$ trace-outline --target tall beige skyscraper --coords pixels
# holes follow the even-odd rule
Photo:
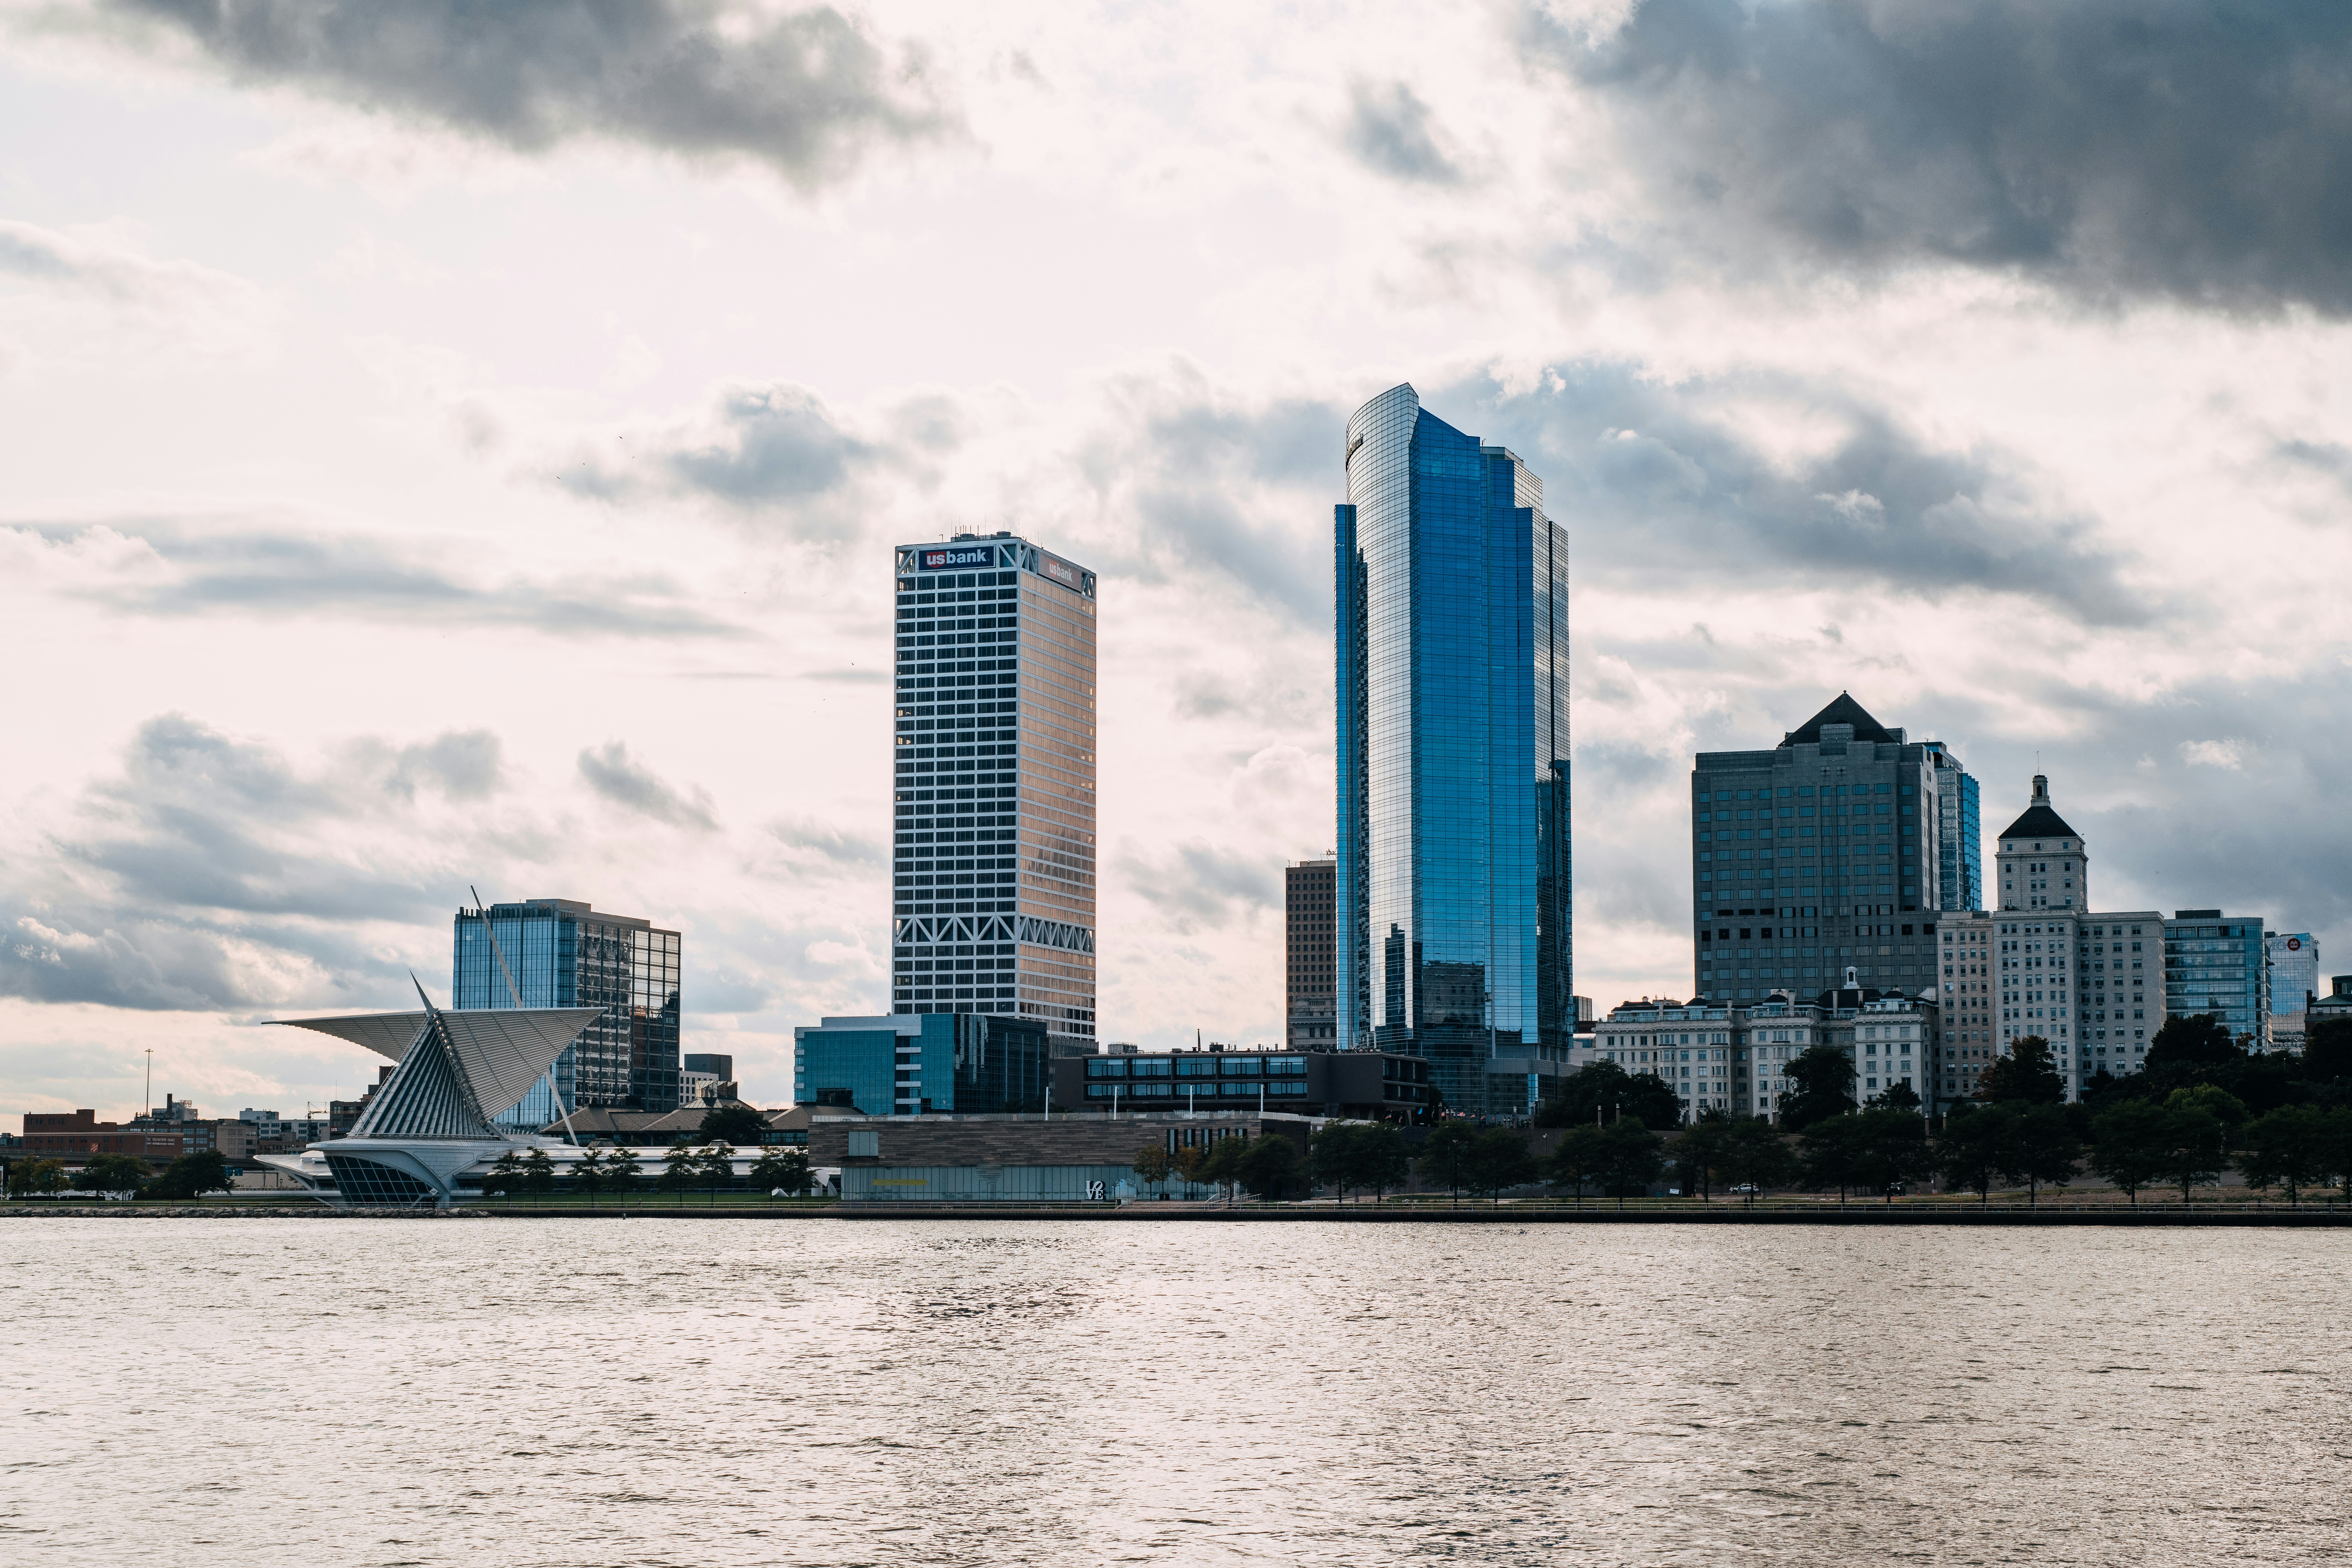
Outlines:
[[[1286,868],[1286,1045],[1293,1050],[1336,1050],[1335,857],[1295,862]]]
[[[1043,1023],[1056,1053],[1090,1052],[1096,1047],[1097,783],[1097,574],[1007,532],[896,547],[895,777],[892,950],[892,1011],[1013,1016]]]

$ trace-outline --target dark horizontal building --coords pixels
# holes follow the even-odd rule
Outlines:
[[[1432,1105],[1431,1063],[1422,1057],[1377,1051],[1284,1053],[1223,1050],[1056,1058],[1054,1062],[1054,1105],[1058,1110],[1167,1111],[1259,1109],[1307,1115],[1407,1120]]]

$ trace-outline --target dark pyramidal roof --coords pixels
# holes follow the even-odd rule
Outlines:
[[[2045,804],[2038,804],[2031,807],[1998,837],[2005,840],[2022,838],[2043,840],[2056,838],[2079,840],[2080,837],[2054,810]]]
[[[1825,724],[1846,724],[1853,726],[1853,739],[1865,742],[1892,742],[1895,738],[1847,693],[1843,691],[1838,697],[1802,725],[1784,735],[1782,746],[1820,742],[1822,727]]]
[[[2080,836],[2050,806],[2046,776],[2037,774],[2032,781],[2032,801],[2028,810],[1998,837],[2005,840],[2022,838],[2035,839],[2067,838],[2079,841]]]

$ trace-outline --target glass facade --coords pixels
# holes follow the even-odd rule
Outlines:
[[[1806,997],[1840,982],[1850,966],[1863,986],[1916,994],[1937,984],[1937,913],[1941,906],[1941,776],[1961,771],[1942,743],[1908,742],[1903,731],[1884,728],[1845,693],[1769,750],[1697,754],[1692,776],[1693,869],[1696,994],[1719,1000],[1755,1004],[1781,989]]]
[[[2165,1005],[2167,1015],[2205,1014],[2219,1018],[2233,1037],[2252,1050],[2268,1047],[2270,1002],[2263,923],[2256,919],[2223,916],[2219,910],[2181,910],[2165,923]]]
[[[819,1026],[796,1028],[794,1045],[794,1104],[847,1103],[867,1115],[938,1113],[988,1114],[1043,1111],[1046,1104],[1050,1054],[1046,1030],[1038,1020],[967,1013],[828,1018]]]
[[[520,1103],[495,1119],[503,1128],[537,1130],[568,1111],[593,1107],[667,1111],[680,1104],[680,933],[653,928],[647,921],[595,912],[587,902],[542,898],[457,912],[452,993],[457,1009],[507,1008],[516,1005],[499,970],[489,936],[493,932],[524,1007],[602,1006],[605,1009]]]
[[[1542,513],[1540,482],[1511,451],[1482,444],[1423,411],[1412,386],[1395,387],[1360,408],[1347,425],[1347,502],[1335,508],[1339,847],[1334,879],[1339,1047],[1403,1051],[1431,1060],[1437,1087],[1455,1109],[1482,1109],[1486,1058],[1526,1047],[1566,1051],[1573,1029],[1567,533]]]
[[[1939,834],[1938,907],[1949,912],[1987,909],[1982,867],[1979,784],[1938,742],[1927,743],[1935,758]]]
[[[1019,1016],[1043,1025],[1058,1050],[1091,1051],[1096,1038],[1097,648],[1095,574],[1007,533],[895,549],[896,626],[892,1011],[899,1014],[955,1013]]]

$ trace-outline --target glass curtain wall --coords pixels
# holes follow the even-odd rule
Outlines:
[[[505,1008],[516,1005],[498,968],[488,934],[494,932],[525,1007],[604,1006],[604,1016],[593,1022],[520,1104],[495,1118],[501,1127],[536,1130],[583,1106],[666,1110],[677,1107],[681,1021],[679,932],[654,929],[645,921],[598,915],[585,903],[547,899],[457,912],[451,1005],[459,1009]]]
[[[1464,434],[1423,410],[1412,387],[1401,385],[1360,408],[1348,425],[1348,501],[1335,510],[1338,678],[1339,978],[1342,1047],[1401,1049],[1431,1058],[1450,1105],[1476,1110],[1483,1100],[1483,1060],[1498,1048],[1567,1038],[1573,1023],[1569,847],[1567,538],[1541,511],[1540,482],[1512,453]]]

